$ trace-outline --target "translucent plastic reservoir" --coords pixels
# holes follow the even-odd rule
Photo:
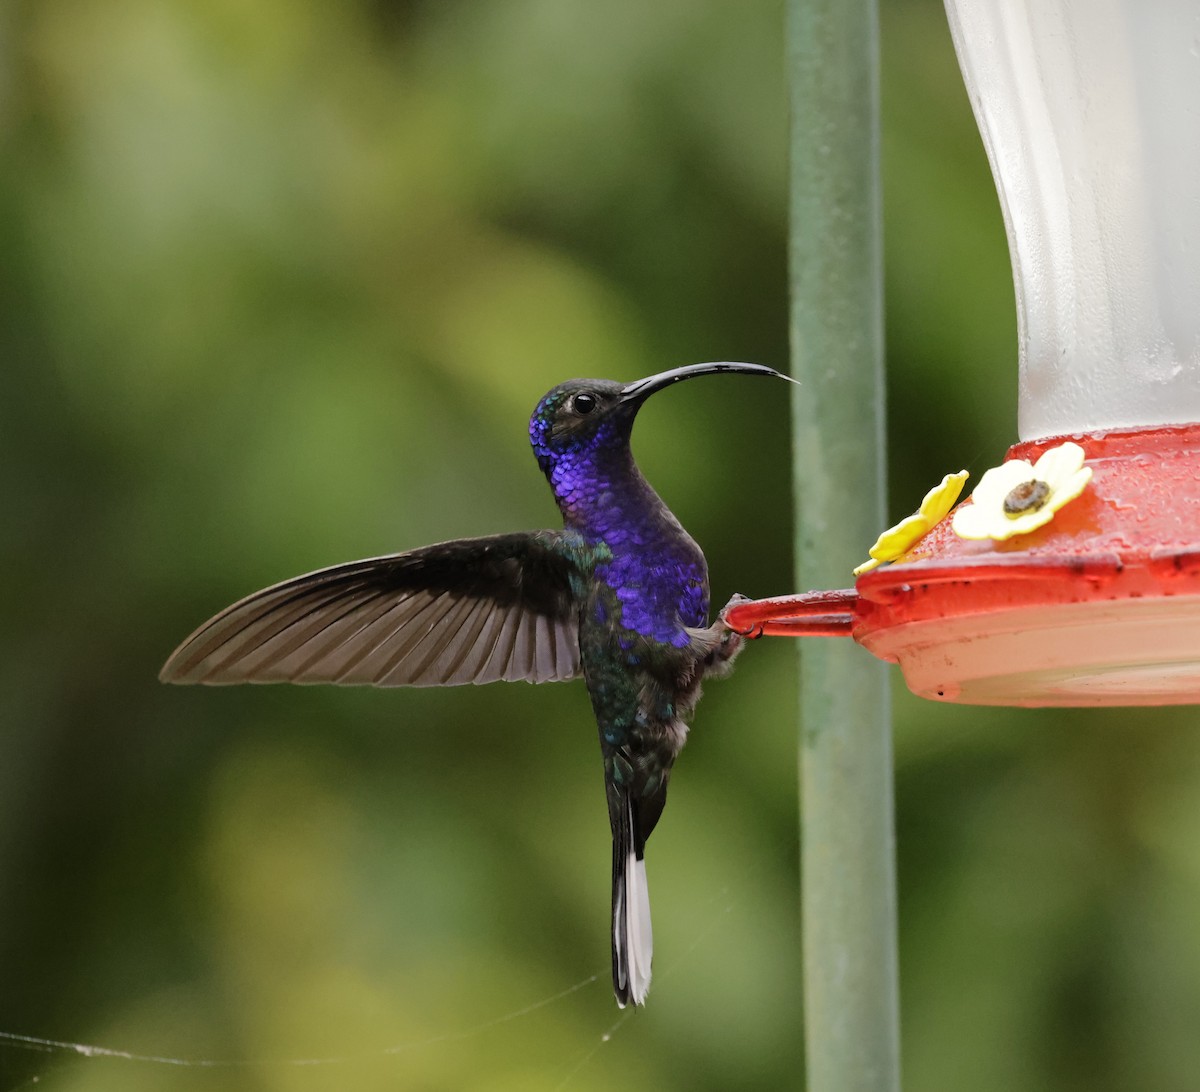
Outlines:
[[[1020,343],[1020,436],[1025,439],[1082,431],[1200,421],[1200,0],[945,0],[952,33],[1004,210],[1016,288]]]

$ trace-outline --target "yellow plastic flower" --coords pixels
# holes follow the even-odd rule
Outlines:
[[[1001,540],[1028,533],[1049,522],[1060,508],[1080,495],[1092,477],[1092,470],[1084,465],[1085,453],[1079,445],[1068,442],[1046,451],[1033,466],[1026,460],[1012,460],[985,472],[971,497],[971,504],[961,507],[955,514],[952,525],[954,532],[963,539],[980,540],[986,539]]]
[[[853,574],[858,576],[885,562],[894,561],[906,553],[913,545],[946,516],[957,500],[969,475],[965,469],[955,474],[946,475],[941,482],[927,493],[917,512],[882,533],[869,551],[870,559],[854,569]]]

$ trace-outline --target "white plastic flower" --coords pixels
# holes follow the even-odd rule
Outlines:
[[[1079,445],[1069,442],[1046,450],[1034,465],[1024,460],[1012,460],[986,471],[970,498],[971,503],[959,508],[954,515],[952,528],[960,538],[975,540],[1003,540],[1028,533],[1048,523],[1059,509],[1080,495],[1092,477],[1092,470],[1084,465],[1085,453]]]
[[[853,569],[853,575],[858,576],[876,567],[881,563],[894,561],[902,556],[931,529],[944,519],[956,501],[969,474],[964,470],[954,474],[946,475],[941,482],[927,493],[918,511],[882,533],[869,551],[869,560]]]

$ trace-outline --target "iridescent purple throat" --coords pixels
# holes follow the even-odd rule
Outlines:
[[[606,545],[612,559],[597,565],[593,577],[610,587],[620,605],[621,619],[594,619],[598,622],[611,622],[650,639],[683,648],[690,639],[684,627],[702,627],[707,624],[708,606],[707,569],[703,554],[637,469],[628,445],[628,434],[619,433],[621,422],[604,422],[585,444],[552,452],[536,420],[531,423],[531,439],[540,464],[546,473],[568,530],[578,531],[587,541]]]

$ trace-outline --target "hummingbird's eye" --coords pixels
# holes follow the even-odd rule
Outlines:
[[[590,414],[596,408],[597,400],[593,394],[585,392],[581,392],[573,397],[571,404],[573,411],[582,416]]]

